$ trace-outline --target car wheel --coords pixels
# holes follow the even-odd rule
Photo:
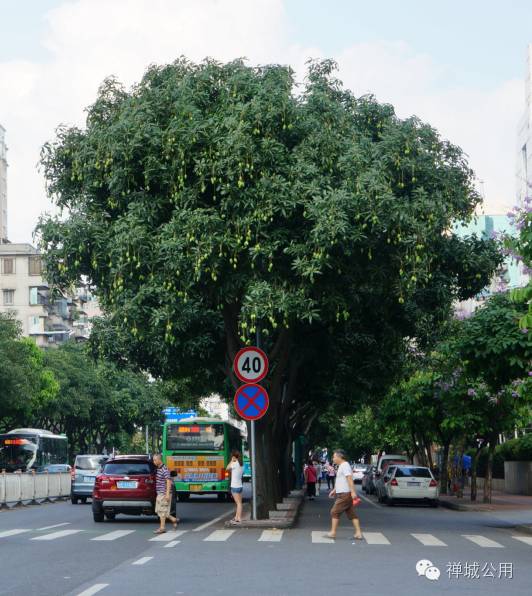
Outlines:
[[[87,503],[87,497],[82,497],[81,500],[82,503],[85,504]]]
[[[71,497],[71,502],[73,505],[77,505],[78,503],[78,497],[72,496]]]
[[[184,502],[189,500],[190,496],[190,494],[188,493],[179,493],[178,496],[178,500]]]
[[[437,508],[439,505],[439,501],[436,499],[430,501],[430,506],[434,508]]]
[[[93,511],[93,518],[94,522],[103,522],[105,517],[103,512],[99,512]]]
[[[107,520],[112,521],[115,519],[116,515],[114,512],[109,512],[111,513],[105,513],[105,517]]]
[[[395,502],[393,498],[387,497],[386,496],[386,501],[388,506],[394,506]]]

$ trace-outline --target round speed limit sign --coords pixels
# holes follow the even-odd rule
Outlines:
[[[240,350],[234,359],[233,368],[236,375],[240,380],[246,383],[255,383],[264,379],[268,372],[269,365],[267,356],[260,348],[254,347],[247,347]]]

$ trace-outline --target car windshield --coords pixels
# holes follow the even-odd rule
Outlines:
[[[101,456],[92,456],[86,455],[88,456],[77,456],[75,462],[75,468],[82,470],[96,470],[100,467],[100,463]]]
[[[427,478],[431,478],[431,474],[429,468],[417,467],[411,467],[407,468],[403,467],[399,468],[399,466],[396,470],[395,477],[410,477]]]
[[[210,450],[221,451],[224,447],[224,430],[223,425],[219,424],[205,425],[195,425],[191,424],[187,425],[172,424],[167,426],[167,442],[166,446],[168,450]]]
[[[114,462],[105,464],[104,469],[104,474],[109,475],[143,475],[152,473],[153,469],[149,462],[129,462]]]

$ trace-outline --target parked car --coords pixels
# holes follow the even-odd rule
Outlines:
[[[96,476],[92,497],[92,506],[93,518],[95,522],[102,522],[106,518],[112,521],[117,514],[140,515],[155,515],[155,504],[156,500],[155,479],[156,468],[149,455],[120,455],[108,460],[104,465],[101,473]],[[175,512],[175,493],[174,491],[171,510]]]
[[[361,482],[361,486],[362,490],[368,494],[373,494],[375,491],[375,478],[376,466],[374,465],[370,465],[364,474]]]
[[[353,465],[353,479],[355,483],[358,482],[362,482],[362,480],[366,471],[370,466],[366,464],[358,464],[358,463]]]
[[[71,495],[71,500],[72,504],[77,504],[80,499],[82,503],[86,503],[87,499],[92,496],[96,476],[102,470],[102,465],[109,457],[93,454],[76,455],[72,472]]]
[[[398,500],[422,500],[434,507],[438,506],[439,489],[438,484],[429,467],[408,465],[391,465],[387,470],[383,477],[384,483],[384,499],[390,506],[395,504]]]

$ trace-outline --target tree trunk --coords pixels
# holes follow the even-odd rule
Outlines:
[[[496,437],[491,437],[489,441],[488,450],[488,457],[484,483],[483,498],[483,503],[491,503],[492,495],[492,487],[493,465],[493,461],[494,451],[496,443]]]
[[[450,442],[443,442],[443,454],[440,473],[440,493],[445,495],[448,494],[448,463]]]
[[[478,459],[481,452],[483,448],[483,444],[481,447],[477,448],[472,458],[471,467],[471,482],[470,497],[472,502],[476,502],[477,496],[477,479]]]

